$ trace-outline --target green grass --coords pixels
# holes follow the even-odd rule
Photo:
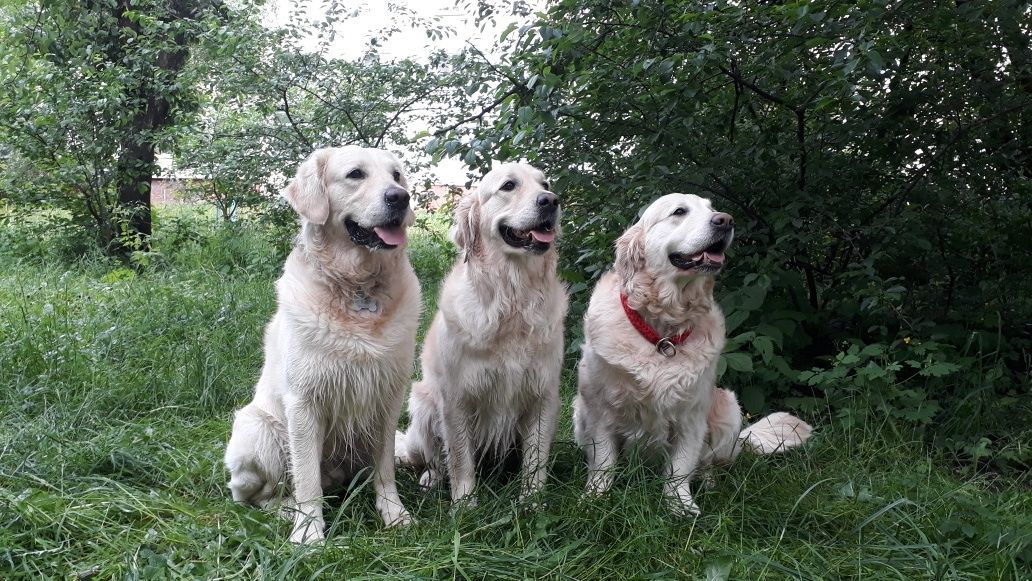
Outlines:
[[[563,384],[564,415],[553,456],[552,475],[540,509],[525,510],[513,504],[517,485],[511,475],[487,475],[481,482],[479,507],[451,516],[444,490],[420,493],[414,472],[400,471],[401,495],[419,521],[405,530],[385,530],[374,509],[369,483],[359,482],[330,499],[328,541],[320,547],[300,548],[287,544],[288,522],[230,502],[221,457],[233,409],[248,401],[261,363],[261,330],[274,308],[272,284],[282,261],[276,246],[244,225],[190,236],[168,236],[144,269],[134,272],[100,259],[72,265],[6,254],[0,261],[0,578],[300,578],[429,577],[436,578],[983,579],[1032,578],[1032,495],[1029,476],[989,477],[950,463],[904,426],[865,425],[849,430],[824,423],[806,449],[782,457],[745,457],[717,474],[717,488],[700,493],[701,518],[681,519],[668,516],[659,498],[660,477],[650,465],[631,459],[612,492],[595,503],[579,500],[586,470],[572,439],[568,405],[574,389],[571,360]],[[411,254],[425,288],[424,329],[435,303],[436,285],[453,255],[440,223],[430,222],[413,236]]]

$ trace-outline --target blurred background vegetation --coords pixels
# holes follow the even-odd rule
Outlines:
[[[461,160],[475,176],[496,160],[525,159],[548,172],[563,200],[562,274],[570,285],[569,354],[577,357],[581,316],[593,283],[612,261],[612,242],[650,200],[671,190],[702,195],[736,217],[736,241],[717,289],[729,320],[730,341],[722,375],[751,413],[784,406],[848,426],[884,421],[920,430],[925,440],[965,465],[1009,474],[1029,469],[1032,432],[1032,251],[1032,4],[1022,0],[916,2],[884,1],[551,1],[539,13],[523,4],[459,1],[459,8],[502,30],[491,52],[474,48],[404,60],[380,55],[375,38],[358,60],[329,56],[325,50],[349,10],[329,1],[317,26],[294,20],[273,27],[261,21],[265,3],[193,0],[50,0],[5,2],[0,19],[0,243],[7,263],[72,263],[89,255],[125,272],[176,267],[174,250],[199,245],[224,253],[226,268],[273,279],[291,242],[294,218],[276,196],[300,160],[316,147],[355,144],[392,149],[415,175],[445,157]],[[150,185],[159,152],[172,154],[177,168],[201,177],[191,195],[217,208],[217,221],[152,213]],[[455,35],[447,26],[400,9],[384,35]],[[263,245],[235,248],[241,230],[258,233]]]

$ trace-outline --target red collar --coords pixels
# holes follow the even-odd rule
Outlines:
[[[659,352],[668,357],[673,356],[676,352],[676,346],[683,344],[690,336],[692,332],[690,328],[682,333],[671,337],[662,337],[643,319],[639,313],[631,308],[627,302],[627,294],[620,292],[620,298],[621,304],[626,315],[629,321],[632,325],[646,340],[655,345]]]

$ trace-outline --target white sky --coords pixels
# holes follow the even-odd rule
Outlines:
[[[379,43],[378,52],[386,60],[410,58],[418,61],[438,49],[453,53],[470,44],[489,54],[495,41],[512,17],[506,14],[498,16],[499,27],[489,23],[481,27],[475,21],[475,1],[466,0],[464,7],[460,0],[393,0],[389,1],[362,0],[345,4],[347,16],[334,25],[335,38],[325,52],[329,56],[356,60],[366,52],[370,38],[376,37]],[[264,21],[267,25],[282,25],[299,18],[309,22],[318,22],[324,19],[325,9],[331,0],[274,0],[267,5]],[[467,180],[465,166],[459,160],[445,159],[431,171],[431,179],[437,183],[462,184]],[[442,38],[430,39],[422,27],[411,28],[413,18],[436,21],[436,27],[453,29]],[[304,46],[313,50],[319,49],[319,40],[314,36]],[[531,0],[530,4],[540,10],[545,0]],[[399,30],[391,34],[384,34],[384,30],[395,24]],[[421,179],[428,176],[412,176]]]
[[[454,0],[404,0],[378,1],[362,0],[351,4],[341,13],[347,15],[334,26],[337,35],[328,52],[330,56],[352,59],[359,58],[365,52],[369,39],[374,36],[384,40],[383,30],[395,24],[401,29],[385,39],[378,50],[386,58],[419,58],[436,49],[457,53],[468,39],[486,51],[495,37],[490,29],[483,34],[475,25],[472,13],[468,13]],[[265,24],[283,25],[293,18],[302,18],[313,23],[323,20],[329,0],[273,0],[266,7]],[[412,18],[435,19],[443,26],[452,28],[456,33],[442,39],[430,40],[423,29],[409,28],[408,23]],[[317,41],[313,38],[309,48],[316,49]]]

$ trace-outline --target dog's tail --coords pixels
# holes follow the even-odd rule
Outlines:
[[[742,447],[758,454],[770,454],[783,452],[789,449],[801,446],[808,440],[812,432],[812,427],[801,419],[785,412],[776,412],[761,418],[740,432],[738,439]]]
[[[711,460],[716,463],[727,463],[733,461],[743,449],[755,453],[764,455],[783,452],[800,446],[808,440],[812,432],[812,427],[804,421],[790,414],[783,412],[776,412],[761,418],[752,424],[742,429],[742,413],[735,394],[729,390],[717,388],[714,392],[713,402],[707,420]]]

